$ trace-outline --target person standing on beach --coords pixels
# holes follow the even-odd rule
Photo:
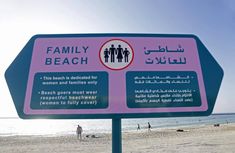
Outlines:
[[[148,131],[150,132],[152,127],[151,126],[151,125],[148,121]]]
[[[77,140],[78,139],[82,140],[82,132],[83,130],[81,126],[79,125],[78,124],[76,132],[77,136]]]
[[[140,126],[141,125],[137,124],[137,131],[140,130]]]

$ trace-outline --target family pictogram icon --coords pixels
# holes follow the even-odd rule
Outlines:
[[[103,52],[105,60],[105,63],[112,62],[110,63],[115,63],[116,61],[120,63],[123,62],[128,63],[129,61],[129,57],[128,59],[130,52],[127,48],[123,49],[121,45],[119,44],[116,49],[114,44],[112,44],[109,48],[105,48],[104,52]],[[124,62],[123,60],[124,58]]]

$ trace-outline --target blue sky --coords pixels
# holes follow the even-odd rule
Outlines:
[[[235,112],[235,97],[233,96],[235,89],[235,70],[234,66],[235,48],[235,1],[231,0],[139,0],[49,0],[51,1],[43,0],[37,1],[23,0],[19,1],[15,0],[8,0],[0,2],[0,65],[0,82],[1,86],[0,97],[0,116],[17,116],[13,103],[4,78],[4,72],[30,38],[32,36],[36,34],[52,34],[71,33],[151,33],[174,34],[194,34],[198,36],[219,63],[223,67],[225,74],[215,107],[214,112],[216,113]]]

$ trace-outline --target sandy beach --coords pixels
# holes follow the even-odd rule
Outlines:
[[[165,129],[153,129],[149,133],[146,128],[138,131],[127,132],[123,132],[122,137],[123,138],[122,145],[123,149],[123,153],[173,153],[177,152],[204,153],[235,153],[235,123],[231,123],[227,124],[222,124],[218,127],[214,127],[213,125],[186,127],[181,127]],[[76,135],[60,136],[0,136],[0,153],[44,153],[48,152],[59,153],[108,153],[112,152],[111,134],[95,134],[96,138],[88,137],[84,133],[82,142],[76,139]],[[177,132],[176,129],[183,129],[183,132]]]

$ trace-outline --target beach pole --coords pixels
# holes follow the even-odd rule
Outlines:
[[[121,125],[121,118],[112,118],[112,153],[122,153],[122,140]]]

